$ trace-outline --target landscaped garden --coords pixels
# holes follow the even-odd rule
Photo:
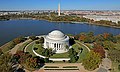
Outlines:
[[[37,53],[41,55],[42,55],[47,57],[50,57],[50,58],[70,58],[71,57],[71,54],[69,54],[69,52],[66,52],[66,53],[60,53],[60,54],[52,53],[50,52],[50,49],[47,50],[43,48],[43,44],[39,43],[36,42],[36,41],[33,42],[28,45],[26,49],[26,51],[35,56],[35,54],[33,53],[32,48]],[[77,62],[81,62],[84,58],[86,55],[89,52],[87,48],[78,42],[77,42],[76,43],[72,45],[72,48],[73,48],[74,52],[76,52],[76,54],[75,55],[77,56],[77,59],[75,58],[75,61],[77,61]],[[73,58],[73,57],[72,57]],[[74,60],[74,59],[73,60]]]
[[[51,56],[49,57],[52,58],[69,58],[69,53],[67,51],[66,53],[54,54]]]
[[[18,51],[24,51],[24,49],[28,44],[32,42],[32,40],[30,40],[28,41],[22,45],[18,48]]]
[[[77,43],[72,46],[75,51],[79,54],[79,58],[77,62],[81,62],[85,57],[88,52],[89,52],[87,48],[79,43],[78,41],[75,42]]]
[[[26,52],[30,52],[29,53],[34,56],[37,56],[33,53],[32,48],[34,44],[34,42],[30,43],[26,48]]]

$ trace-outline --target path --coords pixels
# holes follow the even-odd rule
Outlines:
[[[100,67],[102,69],[106,70],[106,72],[110,72],[109,69],[111,69],[112,65],[112,61],[109,59],[107,57],[108,53],[107,55],[107,51],[105,51],[105,57],[102,61],[102,63]],[[99,72],[99,71],[98,70],[98,72]]]
[[[30,40],[25,40],[27,41],[17,44],[14,48],[13,47],[10,51],[11,54],[15,54],[17,51],[19,47],[20,49],[20,45],[21,46],[25,43],[29,41]]]
[[[37,40],[34,41],[30,43],[24,48],[24,52],[28,52],[26,51],[28,47],[28,46],[35,42]],[[40,35],[42,36],[35,36],[40,38],[46,36],[44,35]],[[28,37],[27,36],[27,38],[28,38]]]
[[[42,72],[97,72],[98,68],[93,71],[89,71],[85,70],[85,69],[82,65],[81,63],[45,63],[45,66],[58,66],[59,68],[63,68],[65,66],[77,66],[79,70],[45,70]],[[43,68],[42,68],[39,70],[34,72],[41,72],[39,71],[44,69]]]
[[[34,40],[33,42],[29,43],[26,47],[25,45],[24,52],[28,52],[26,51],[28,47],[28,46],[35,42]]]
[[[78,44],[82,45],[88,49],[89,52],[90,50],[90,48],[84,44],[78,41],[76,41]]]

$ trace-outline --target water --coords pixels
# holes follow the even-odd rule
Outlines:
[[[0,21],[0,45],[1,45],[19,36],[23,36],[36,35],[47,34],[51,31],[57,29],[58,29],[65,33],[66,34],[79,34],[81,32],[89,32],[91,31],[95,33],[96,34],[106,33],[105,32],[111,33],[115,35],[120,34],[120,29],[113,28],[109,27],[105,27],[93,25],[83,24],[82,23],[78,24],[63,23],[51,22],[40,20],[11,20],[9,21]]]

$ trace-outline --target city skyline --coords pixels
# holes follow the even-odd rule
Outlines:
[[[10,0],[12,1],[8,0],[1,0],[0,3],[0,10],[56,10],[58,9],[58,5],[60,2],[61,6],[61,10],[120,10],[120,1],[111,0],[107,1],[109,0],[89,0],[91,1],[85,0],[74,0],[76,1],[70,0]]]

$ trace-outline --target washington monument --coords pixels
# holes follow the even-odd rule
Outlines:
[[[60,16],[60,2],[58,5],[58,16]]]

